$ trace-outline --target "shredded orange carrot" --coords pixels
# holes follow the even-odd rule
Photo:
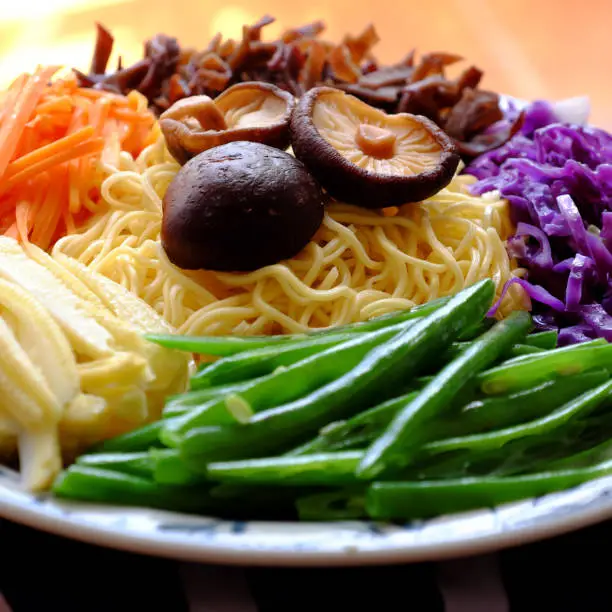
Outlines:
[[[12,190],[16,185],[36,176],[40,172],[45,171],[61,163],[93,153],[98,153],[102,151],[104,147],[104,140],[101,138],[95,138],[85,142],[82,142],[74,147],[62,150],[35,163],[30,165],[19,172],[9,177],[0,184],[0,195]]]
[[[71,148],[88,140],[94,135],[94,128],[89,125],[71,134],[42,147],[38,148],[10,163],[4,175],[3,179],[8,179],[31,166],[39,164],[56,156],[64,152],[69,153]]]
[[[38,105],[36,112],[38,114],[43,114],[53,112],[62,112],[71,113],[74,107],[74,103],[69,95],[63,95],[49,100]]]
[[[144,97],[136,91],[127,96],[79,87],[75,74],[53,79],[59,68],[54,66],[41,66],[32,74],[21,74],[6,91],[0,93],[0,232],[25,242],[30,241],[45,249],[50,248],[55,240],[68,232],[72,232],[93,212],[99,209],[100,186],[108,166],[118,167],[122,150],[135,156],[153,141],[153,135],[158,133],[157,125]]]
[[[2,176],[16,149],[23,129],[30,118],[43,94],[48,81],[59,68],[51,67],[43,68],[39,67],[35,73],[25,82],[18,94],[14,109],[7,109],[8,116],[0,129],[0,176]]]
[[[48,249],[51,244],[52,238],[58,223],[62,215],[62,209],[65,208],[61,198],[64,191],[64,186],[66,178],[66,168],[62,166],[52,171],[52,179],[50,187],[45,199],[42,205],[45,207],[46,215],[45,220],[34,227],[31,234],[31,241],[44,249]]]

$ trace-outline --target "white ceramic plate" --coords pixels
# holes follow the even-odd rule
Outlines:
[[[21,491],[17,485],[17,473],[0,467],[0,516],[49,532],[100,545],[147,554],[191,561],[252,565],[354,565],[422,561],[475,554],[529,542],[583,527],[612,517],[612,477],[603,478],[564,492],[486,510],[481,510],[396,526],[391,526],[370,522],[307,523],[287,522],[240,522],[151,510],[59,501],[47,495],[35,496]]]
[[[142,553],[179,559],[206,562],[267,565],[344,565],[420,561],[473,554],[528,542],[580,528],[612,517],[612,477],[604,478],[565,492],[485,510],[481,510],[396,526],[391,526],[370,522],[307,523],[287,522],[238,522],[137,508],[126,508],[60,501],[47,495],[36,496],[20,491],[16,473],[0,466],[0,516],[35,528],[92,543]],[[567,120],[582,123],[588,116],[588,100],[576,98],[561,103],[556,110]],[[526,103],[514,100],[520,107]]]

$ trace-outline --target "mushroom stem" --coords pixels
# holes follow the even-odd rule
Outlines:
[[[356,143],[364,154],[380,159],[390,159],[394,154],[396,136],[392,131],[370,124],[360,124],[357,130],[355,138]]]

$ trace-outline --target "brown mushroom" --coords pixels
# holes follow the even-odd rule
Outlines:
[[[452,139],[431,121],[425,117],[404,113],[389,115],[342,91],[327,87],[319,87],[312,90],[302,97],[293,115],[291,123],[292,148],[297,158],[305,164],[330,195],[339,200],[369,208],[379,208],[423,200],[435,194],[450,182],[458,166],[460,159]]]
[[[209,150],[193,158],[183,166],[169,186],[163,201],[163,216],[161,238],[166,255],[173,264],[184,269],[204,269],[222,271],[250,271],[294,256],[305,246],[320,226],[324,213],[323,194],[318,184],[302,163],[284,151],[255,142],[232,142]]]
[[[170,152],[179,163],[183,164],[196,155],[213,147],[236,141],[248,141],[257,142],[280,149],[286,149],[289,144],[289,123],[296,101],[291,94],[271,84],[259,82],[246,82],[232,86],[214,100],[207,96],[195,96],[179,100],[160,116],[160,125]]]

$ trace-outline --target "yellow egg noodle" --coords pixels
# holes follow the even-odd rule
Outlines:
[[[322,226],[304,250],[292,259],[248,273],[185,272],[173,266],[165,256],[159,240],[163,194],[179,169],[160,139],[134,160],[126,153],[121,153],[119,168],[109,167],[100,192],[108,209],[94,217],[80,232],[63,237],[54,247],[53,256],[68,255],[140,296],[182,334],[231,334],[295,333],[362,320],[452,294],[480,279],[490,277],[496,282],[498,295],[510,276],[523,274],[504,249],[504,240],[513,232],[506,201],[494,192],[478,198],[467,192],[473,177],[457,174],[449,186],[425,202],[403,206],[393,217],[377,211],[337,203],[329,206]],[[515,285],[507,292],[499,312],[500,316],[527,306],[522,290]]]
[[[188,354],[164,349],[143,339],[142,333],[170,333],[174,330],[152,309],[136,296],[72,259],[58,254],[55,259],[32,244],[21,246],[13,238],[0,237],[0,398],[0,456],[11,456],[17,449],[23,484],[30,490],[47,489],[61,469],[64,462],[95,443],[128,431],[159,418],[167,396],[184,391],[190,371]]]

